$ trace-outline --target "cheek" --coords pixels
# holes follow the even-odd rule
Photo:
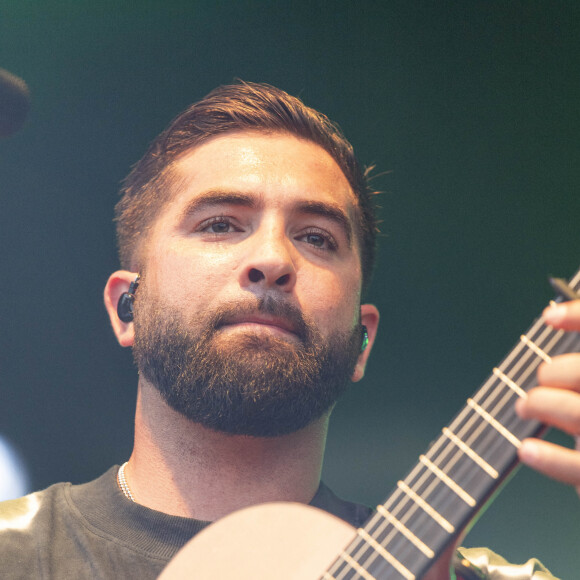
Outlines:
[[[167,246],[163,249],[162,259],[152,263],[147,272],[147,276],[153,285],[165,294],[164,299],[168,305],[183,305],[191,304],[191,308],[197,310],[201,307],[206,306],[218,301],[235,278],[240,263],[231,254],[227,256],[218,252],[201,252],[185,248],[176,244]]]
[[[358,281],[350,280],[350,276],[343,277],[329,276],[330,277],[319,276],[316,283],[304,285],[298,296],[300,304],[305,314],[313,318],[323,331],[337,330],[342,331],[349,331],[358,323],[360,316],[360,285]]]

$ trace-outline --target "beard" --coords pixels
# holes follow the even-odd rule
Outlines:
[[[298,307],[269,297],[224,304],[208,313],[186,320],[184,313],[166,305],[152,296],[142,280],[135,306],[135,339],[133,349],[135,362],[141,375],[158,390],[167,404],[190,420],[213,430],[230,434],[260,437],[274,437],[298,431],[329,411],[348,386],[360,351],[361,337],[360,325],[348,333],[337,333],[326,340],[313,323],[306,321]],[[263,313],[289,321],[298,340],[291,341],[263,332],[242,331],[224,334],[220,330],[233,317]]]

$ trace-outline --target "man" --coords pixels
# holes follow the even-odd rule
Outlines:
[[[245,507],[272,501],[311,503],[358,527],[371,515],[368,508],[340,500],[319,481],[329,414],[350,380],[361,380],[376,334],[380,315],[375,307],[360,300],[373,268],[375,226],[370,192],[348,142],[326,118],[285,93],[267,85],[241,84],[218,89],[183,113],[157,138],[126,180],[116,214],[122,268],[110,277],[105,290],[105,303],[119,344],[132,347],[139,373],[134,450],[128,462],[86,485],[61,484],[1,507],[0,550],[3,577],[155,578],[182,545],[208,524]],[[568,355],[540,368],[543,387],[521,402],[517,412],[523,417],[537,417],[574,434],[580,434],[580,355]],[[580,485],[580,454],[529,440],[520,447],[521,460],[559,479]],[[556,326],[580,329],[580,301],[548,310],[545,318]],[[505,577],[549,578],[537,562],[510,569]],[[449,550],[429,573],[429,578],[448,578]],[[502,562],[476,552],[477,561],[500,577]],[[192,564],[192,578],[201,565],[198,559]],[[229,577],[240,577],[234,567]]]

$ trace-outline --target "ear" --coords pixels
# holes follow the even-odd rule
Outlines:
[[[366,326],[368,334],[368,345],[364,351],[359,356],[351,379],[353,382],[357,382],[363,378],[367,362],[375,340],[377,333],[379,321],[379,311],[373,304],[363,304],[361,307],[361,324]]]
[[[126,323],[121,321],[117,314],[117,305],[122,294],[128,291],[131,283],[137,278],[137,273],[122,270],[113,273],[108,280],[104,290],[104,301],[111,323],[114,332],[120,345],[124,347],[133,346],[134,334],[133,323]]]

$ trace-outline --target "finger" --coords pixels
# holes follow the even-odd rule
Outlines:
[[[536,439],[527,439],[523,441],[519,451],[520,460],[527,465],[548,476],[561,482],[577,486],[580,486],[580,453],[574,450],[561,447],[552,443]]]
[[[516,404],[516,412],[523,419],[535,419],[547,424],[558,428],[574,436],[580,435],[580,394],[565,390],[542,387],[537,387],[529,392],[527,398],[518,400]]]
[[[543,317],[546,323],[552,326],[566,330],[580,330],[580,300],[576,300],[557,304],[553,303],[544,310]]]
[[[580,391],[580,353],[568,353],[554,357],[550,363],[543,363],[538,369],[538,381],[543,386],[572,389]]]

